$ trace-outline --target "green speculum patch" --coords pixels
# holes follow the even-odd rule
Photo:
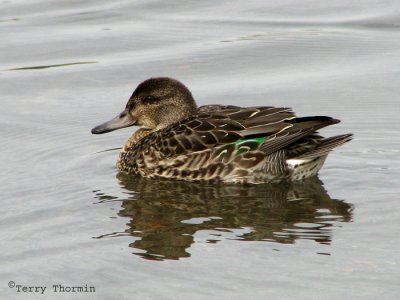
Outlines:
[[[236,155],[241,155],[239,154],[245,153],[250,151],[254,151],[258,149],[262,143],[264,143],[266,139],[266,137],[262,137],[258,138],[253,138],[240,140],[233,143],[234,144],[237,146]]]

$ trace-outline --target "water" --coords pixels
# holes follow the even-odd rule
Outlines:
[[[1,299],[168,299],[338,299],[395,299],[400,294],[399,248],[399,158],[400,31],[400,5],[395,1],[333,1],[323,4],[319,1],[284,1],[279,3],[262,1],[184,1],[25,1],[0,1],[0,64],[2,184],[0,188],[2,211],[0,222],[1,254],[0,289]],[[150,76],[171,76],[184,82],[192,91],[199,104],[274,105],[293,107],[299,115],[327,115],[341,119],[342,123],[323,130],[325,135],[353,132],[356,139],[331,154],[318,179],[297,184],[263,186],[214,186],[140,179],[118,175],[115,166],[118,151],[103,151],[122,146],[133,128],[93,137],[89,129],[121,112],[135,85]],[[67,286],[95,286],[95,293],[54,293],[51,286],[56,284]],[[19,285],[48,287],[43,295],[18,291],[7,286],[10,280]]]

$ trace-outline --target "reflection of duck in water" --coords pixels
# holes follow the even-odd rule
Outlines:
[[[351,206],[342,201],[331,199],[326,192],[317,178],[299,182],[245,186],[241,185],[206,185],[180,181],[158,180],[147,179],[136,176],[128,176],[122,173],[117,176],[122,186],[127,190],[132,192],[129,198],[123,200],[119,216],[130,218],[129,227],[123,235],[127,234],[140,238],[129,246],[146,251],[137,255],[150,259],[177,259],[191,255],[186,251],[194,241],[194,233],[203,230],[211,230],[206,242],[216,242],[225,239],[228,234],[239,240],[270,241],[282,243],[292,243],[298,238],[314,240],[321,243],[329,243],[331,239],[331,232],[329,228],[335,222],[347,222],[351,220]],[[95,197],[101,201],[106,201],[114,198],[109,196],[101,195]],[[120,234],[113,234],[99,237],[115,236]]]
[[[260,183],[285,180],[283,179],[298,180],[316,175],[331,150],[351,140],[351,135],[347,134],[324,138],[316,134],[316,130],[340,122],[338,120],[323,116],[304,117],[299,118],[288,108],[262,107],[252,107],[244,108],[233,106],[210,105],[198,108],[189,90],[178,81],[168,78],[154,78],[145,81],[138,86],[129,100],[124,111],[114,119],[92,129],[92,133],[99,134],[134,125],[142,126],[126,143],[121,151],[117,165],[120,171],[130,174],[138,174],[144,177],[153,177],[170,178],[191,181],[219,181],[241,183]]]

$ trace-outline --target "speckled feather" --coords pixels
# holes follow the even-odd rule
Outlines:
[[[290,108],[265,106],[261,107],[242,107],[227,105],[206,105],[198,108],[189,90],[179,81],[165,77],[147,79],[137,87],[130,98],[124,111],[115,118],[92,129],[92,133],[99,134],[134,125],[141,126],[129,139],[122,149],[117,164],[119,170],[128,174],[138,174],[144,177],[153,177],[192,181],[229,182],[236,183],[260,183],[287,180],[300,180],[317,174],[331,150],[349,141],[353,135],[348,134],[324,138],[315,132],[320,129],[339,122],[339,120],[324,116],[296,117]]]
[[[147,177],[161,177],[196,181],[200,180],[233,182],[238,183],[255,183],[277,181],[284,179],[290,179],[294,173],[286,163],[288,151],[283,148],[290,144],[289,154],[299,152],[303,154],[309,146],[318,144],[317,136],[304,137],[321,128],[331,124],[337,123],[337,120],[325,117],[316,117],[303,119],[297,118],[289,108],[261,107],[253,107],[247,108],[215,106],[199,107],[199,113],[187,119],[161,130],[149,134],[137,143],[133,143],[122,150],[118,163],[118,168],[125,173],[138,174]],[[293,143],[302,138],[301,151]],[[262,135],[263,139],[256,139]]]

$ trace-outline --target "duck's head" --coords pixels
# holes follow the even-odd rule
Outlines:
[[[136,125],[146,129],[155,130],[159,130],[188,117],[196,112],[197,107],[190,91],[183,84],[176,80],[164,77],[149,79],[139,84],[128,101],[124,110],[118,116],[111,120],[93,128],[91,132],[94,134],[100,134],[109,132],[118,129]]]

